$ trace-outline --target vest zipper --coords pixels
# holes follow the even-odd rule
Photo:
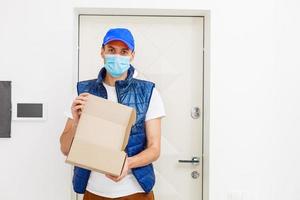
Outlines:
[[[118,103],[122,103],[120,102],[119,91],[117,82],[116,80],[115,85],[116,92]]]

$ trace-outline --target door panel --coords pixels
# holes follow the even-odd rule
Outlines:
[[[202,198],[202,129],[203,73],[203,17],[198,17],[134,16],[109,16],[81,15],[79,25],[79,80],[83,80],[96,78],[100,69],[103,65],[100,55],[102,40],[107,30],[112,27],[125,27],[131,30],[134,36],[136,44],[136,53],[134,62],[132,63],[139,72],[139,76],[154,82],[164,101],[167,116],[162,120],[162,147],[160,159],[154,163],[157,183],[154,188],[156,199],[163,200],[198,200]],[[179,163],[178,160],[191,160],[192,156],[200,157],[200,164],[183,163]],[[193,118],[191,113],[193,107],[197,107],[200,111],[200,116],[197,118]],[[191,176],[193,171],[199,172],[199,177],[195,179]]]

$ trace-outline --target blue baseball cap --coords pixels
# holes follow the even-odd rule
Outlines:
[[[127,45],[130,50],[134,51],[135,43],[134,45],[134,40],[133,36],[129,30],[125,28],[113,28],[109,30],[104,37],[103,40],[102,46],[103,46],[112,41],[118,40],[123,42]]]

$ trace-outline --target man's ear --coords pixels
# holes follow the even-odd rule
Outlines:
[[[135,56],[135,52],[134,50],[131,54],[130,62],[132,62]]]
[[[102,57],[103,60],[104,58],[104,47],[102,47],[100,53],[101,58]]]

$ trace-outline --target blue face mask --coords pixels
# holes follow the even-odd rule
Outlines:
[[[125,72],[129,69],[130,65],[130,58],[129,56],[111,55],[105,55],[104,64],[105,69],[112,75],[110,76],[116,77],[114,78],[119,77]]]

